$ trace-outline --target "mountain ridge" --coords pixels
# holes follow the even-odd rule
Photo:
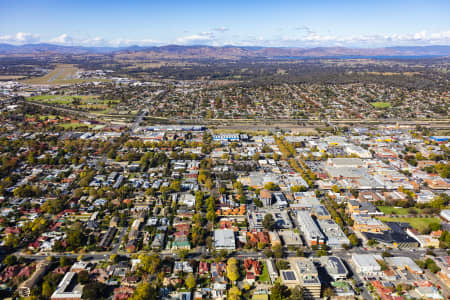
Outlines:
[[[450,46],[445,45],[425,46],[400,46],[369,48],[341,47],[271,47],[249,46],[236,46],[232,45],[220,46],[194,45],[189,46],[181,45],[147,46],[141,46],[135,45],[124,47],[98,47],[76,46],[58,45],[46,43],[39,44],[28,44],[22,45],[0,44],[0,54],[4,55],[33,54],[95,54],[110,54],[126,56],[134,55],[139,57],[148,58],[244,58],[265,58],[288,57],[330,57],[353,56],[450,56]]]

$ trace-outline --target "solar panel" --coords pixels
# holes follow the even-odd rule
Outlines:
[[[295,275],[293,271],[286,271],[288,272],[283,272],[283,276],[284,280],[291,281],[296,280],[296,279]]]

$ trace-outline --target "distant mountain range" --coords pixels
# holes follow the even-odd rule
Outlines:
[[[229,46],[218,47],[208,46],[188,46],[174,45],[147,47],[138,46],[120,47],[94,47],[72,46],[65,46],[50,44],[32,44],[20,45],[0,44],[0,54],[5,55],[35,54],[40,55],[62,54],[67,55],[73,54],[77,55],[90,54],[112,54],[126,57],[130,57],[150,59],[184,59],[207,58],[228,59],[251,58],[310,57],[349,57],[360,56],[364,57],[395,56],[450,56],[450,46],[407,46],[376,48],[321,47],[309,48],[283,47],[251,47]]]

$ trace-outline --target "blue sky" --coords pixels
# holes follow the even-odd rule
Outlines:
[[[181,44],[228,45],[283,46],[312,47],[317,46],[348,46],[365,47],[403,45],[450,45],[450,0],[430,0],[426,1],[405,0],[353,0],[265,1],[226,0],[180,1],[116,1],[90,0],[65,1],[36,0],[30,1],[12,0],[6,1],[0,0],[0,43],[20,44],[46,42],[69,45],[104,46],[149,45]]]

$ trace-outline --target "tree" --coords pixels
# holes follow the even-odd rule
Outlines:
[[[294,193],[299,192],[303,192],[307,190],[308,189],[304,186],[302,185],[300,186],[296,185],[291,187],[291,192]]]
[[[138,256],[141,261],[139,265],[139,268],[144,272],[152,275],[155,274],[159,267],[160,263],[160,258],[159,256],[155,254],[151,255],[143,255],[145,254]]]
[[[272,249],[273,252],[275,257],[278,258],[282,258],[284,254],[282,246],[278,244],[277,244],[273,246]]]
[[[181,188],[181,184],[179,180],[175,180],[171,182],[170,187],[169,187],[171,191],[176,192],[180,192]]]
[[[210,222],[214,222],[216,215],[216,214],[214,210],[208,210],[207,214],[206,215],[206,219]]]
[[[279,186],[272,182],[269,182],[264,185],[264,189],[268,190],[273,191],[279,190]]]
[[[191,273],[189,273],[185,280],[185,284],[188,289],[191,290],[196,286],[196,280],[195,276]]]
[[[299,285],[291,289],[291,295],[289,296],[289,300],[303,300],[304,298],[304,288],[301,286]]]
[[[114,254],[110,255],[110,261],[115,264],[118,263],[119,259],[119,256],[117,254]]]
[[[106,297],[107,288],[104,284],[97,281],[93,281],[86,284],[83,289],[82,299],[91,300],[95,300],[100,299]]]
[[[254,161],[258,161],[260,158],[260,154],[261,153],[257,152],[253,154],[252,158]]]
[[[282,285],[278,282],[276,282],[271,289],[271,295],[270,299],[273,300],[283,300],[288,298],[289,294],[289,289],[284,285]]]
[[[275,221],[272,214],[268,213],[270,214],[266,214],[264,217],[262,224],[264,228],[265,229],[271,231],[275,226]]]
[[[228,299],[235,300],[239,300],[242,293],[240,289],[236,286],[232,286],[228,292]]]
[[[331,287],[327,287],[323,292],[323,296],[327,298],[335,296],[335,292],[334,291]]]
[[[392,257],[393,256],[390,252],[386,251],[384,251],[383,250],[382,255],[383,258],[388,257]]]
[[[72,264],[72,259],[68,257],[64,256],[61,256],[59,261],[60,267],[63,267],[68,266]]]
[[[186,258],[189,253],[189,250],[185,249],[179,249],[177,253],[180,258],[182,259]]]
[[[17,257],[13,255],[9,255],[4,259],[4,263],[8,266],[11,266],[16,264],[17,262]]]
[[[142,282],[144,283],[139,284],[136,289],[131,298],[129,299],[134,300],[156,300],[157,298],[157,292],[155,288],[153,287],[151,283],[147,282]]]
[[[46,298],[50,298],[54,291],[53,287],[51,285],[48,281],[44,281],[42,285],[42,296]]]
[[[227,264],[227,269],[226,267],[227,272],[227,276],[229,279],[229,280],[233,282],[239,279],[239,270],[238,263],[237,259],[232,257],[233,258],[228,259]]]
[[[339,193],[340,190],[338,186],[337,185],[333,185],[332,187],[332,191],[335,193]]]
[[[349,238],[349,240],[353,247],[354,245],[355,247],[359,245],[360,241],[359,240],[355,234],[350,234],[348,238]]]
[[[85,270],[83,270],[78,273],[78,283],[82,284],[86,284],[89,280],[89,273]]]
[[[262,242],[258,242],[257,244],[257,248],[258,250],[262,250],[266,247],[266,243]]]

